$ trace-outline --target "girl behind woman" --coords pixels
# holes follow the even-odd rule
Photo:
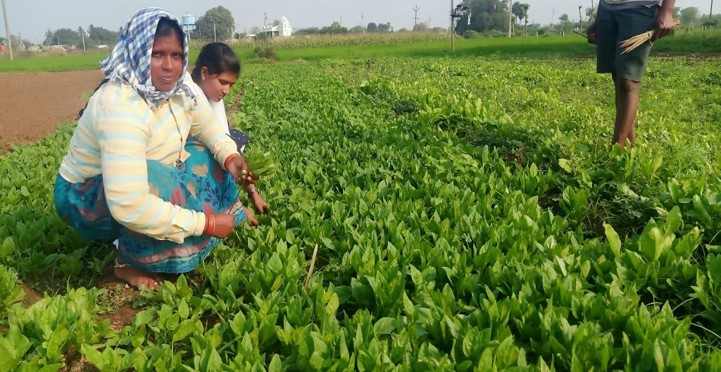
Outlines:
[[[237,80],[241,70],[241,65],[237,56],[231,48],[226,44],[218,42],[213,42],[205,45],[201,50],[192,73],[192,79],[198,85],[193,87],[197,94],[204,94],[212,107],[216,118],[223,126],[226,132],[236,143],[238,151],[242,152],[249,139],[244,133],[234,129],[230,129],[223,100]],[[244,187],[251,201],[260,214],[264,213],[267,204],[259,194],[253,183],[248,183]],[[249,214],[252,223],[256,223],[253,217]]]

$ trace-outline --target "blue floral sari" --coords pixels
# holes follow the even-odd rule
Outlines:
[[[87,240],[101,240],[109,241],[118,240],[118,254],[120,258],[134,267],[147,272],[170,273],[182,273],[190,271],[205,258],[221,240],[205,235],[187,237],[183,243],[155,239],[127,229],[112,218],[105,197],[102,175],[98,175],[80,183],[70,183],[58,175],[56,180],[54,194],[56,210],[65,221],[79,232],[81,236]],[[148,182],[152,193],[164,200],[187,209],[208,213],[233,213],[236,217],[236,225],[246,220],[245,210],[238,199],[238,189],[230,173],[224,171],[206,148],[194,141],[184,147],[191,155],[184,163],[177,167],[150,160],[147,162],[148,172]]]

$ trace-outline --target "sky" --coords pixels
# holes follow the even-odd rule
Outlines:
[[[249,30],[255,26],[262,26],[265,13],[270,21],[286,16],[294,29],[327,26],[336,21],[349,28],[361,24],[390,22],[394,29],[412,28],[414,21],[414,7],[418,7],[419,22],[430,22],[431,26],[448,27],[449,21],[450,0],[271,0],[259,1],[217,0],[213,2],[196,0],[156,0],[152,2],[137,0],[107,1],[91,0],[5,0],[10,33],[40,44],[46,31],[62,28],[87,28],[90,24],[115,31],[125,24],[136,10],[149,6],[158,6],[180,17],[187,12],[200,17],[209,9],[220,5],[230,10],[235,20],[237,31]],[[578,6],[590,7],[592,1],[596,7],[599,0],[525,0],[529,5],[529,22],[546,24],[557,21],[561,14],[567,13],[572,21],[578,19]],[[711,0],[678,0],[675,5],[682,7],[698,6],[702,14],[708,14]],[[5,36],[4,20],[0,19],[0,35]]]

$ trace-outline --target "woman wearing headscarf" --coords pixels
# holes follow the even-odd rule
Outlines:
[[[159,280],[157,273],[182,273],[190,271],[209,254],[213,247],[248,216],[238,200],[238,190],[235,183],[251,180],[235,143],[225,133],[204,96],[194,94],[189,87],[187,38],[176,17],[157,7],[137,11],[123,30],[111,54],[101,65],[105,80],[90,99],[81,116],[59,170],[54,192],[56,211],[87,240],[117,240],[118,256],[115,263],[115,275],[138,288],[156,288]],[[189,135],[196,140],[188,144]]]

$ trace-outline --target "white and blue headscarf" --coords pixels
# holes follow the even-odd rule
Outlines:
[[[140,10],[136,12],[122,31],[116,44],[110,56],[101,62],[101,67],[106,79],[113,80],[117,79],[129,84],[146,100],[151,107],[155,107],[162,101],[167,99],[176,94],[184,94],[193,98],[192,90],[184,81],[185,72],[181,75],[175,87],[169,91],[159,91],[153,85],[151,77],[151,55],[157,26],[161,18],[166,18],[180,25],[180,23],[176,17],[162,9],[153,7]],[[188,40],[186,35],[183,31],[180,37],[183,44],[183,72],[188,68]]]

